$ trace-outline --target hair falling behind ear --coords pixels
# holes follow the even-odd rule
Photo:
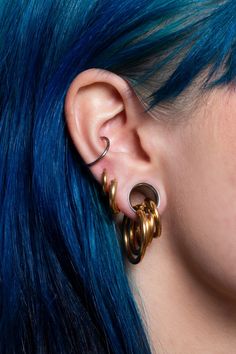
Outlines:
[[[2,0],[0,7],[0,232],[0,354],[35,353],[39,354],[92,353],[138,353],[147,354],[151,352],[145,319],[139,311],[133,297],[125,270],[118,234],[109,208],[98,184],[83,164],[67,133],[63,111],[64,98],[71,81],[79,72],[95,66],[113,71],[123,76],[135,86],[142,85],[149,89],[154,104],[178,96],[191,82],[198,73],[211,63],[215,72],[229,53],[229,48],[235,49],[235,21],[236,1],[138,0],[101,1],[85,0],[73,0],[67,1],[51,0],[37,1]],[[219,83],[227,83],[235,78],[235,52],[232,51],[224,73]],[[165,74],[168,79],[163,87],[157,89],[155,80],[150,80],[157,72],[160,77]],[[180,64],[171,72],[167,65],[172,60]],[[155,65],[148,66],[150,57],[157,58]]]

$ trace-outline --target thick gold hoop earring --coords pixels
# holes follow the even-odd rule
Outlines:
[[[107,173],[106,169],[104,169],[102,175],[102,186],[104,194],[109,194],[109,200],[110,206],[114,214],[115,213],[116,214],[120,212],[120,210],[117,205],[115,200],[117,188],[117,183],[116,179],[113,179],[110,183],[110,185],[108,185]],[[107,153],[110,147],[110,140],[106,136],[102,136],[99,138],[106,140],[106,144],[107,143],[106,147],[102,153],[97,159],[90,163],[86,164],[86,165],[90,167],[92,166],[101,160]]]
[[[138,264],[143,258],[147,247],[151,242],[154,237],[160,237],[162,229],[161,221],[156,202],[151,199],[146,197],[143,203],[135,205],[132,209],[136,210],[137,220],[130,219],[124,214],[122,225],[122,230],[124,247],[128,260],[133,264]]]
[[[104,169],[102,175],[102,188],[105,195],[107,193],[109,189],[108,186],[107,171],[108,170]]]
[[[114,179],[110,182],[109,193],[109,202],[112,209],[115,214],[119,213],[120,211],[120,210],[117,205],[115,200],[116,196],[117,187],[117,183],[116,179]]]
[[[141,205],[139,209],[138,207],[136,213],[138,217],[138,223],[132,220],[126,216],[124,216],[122,225],[122,229],[124,245],[126,253],[128,259],[132,264],[136,264],[140,262],[144,256],[146,245],[146,241],[147,235],[149,228],[145,214]]]
[[[109,195],[109,203],[112,210],[114,214],[116,214],[120,212],[120,210],[115,200],[116,196],[117,188],[117,183],[116,179],[113,179],[110,183],[110,185],[108,185],[107,171],[108,170],[104,169],[102,175],[102,185],[103,191],[104,193]]]

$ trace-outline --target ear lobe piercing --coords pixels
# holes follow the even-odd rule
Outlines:
[[[154,187],[148,183],[145,182],[139,183],[134,186],[129,193],[129,201],[131,209],[137,214],[137,220],[134,220],[124,215],[122,225],[123,244],[128,260],[133,264],[138,264],[143,258],[147,247],[151,242],[153,238],[161,237],[162,227],[160,216],[158,211],[158,207],[160,204],[160,195]],[[104,168],[102,175],[102,184],[103,192],[109,195],[109,203],[113,213],[118,214],[120,210],[115,200],[117,188],[117,182],[114,178],[108,186],[107,172]],[[148,192],[149,196],[145,197],[144,202],[132,206],[130,199],[130,194],[135,188],[138,189],[145,188]],[[108,138],[102,135],[101,139],[105,139],[107,143],[106,147],[102,154],[94,161],[85,165],[92,166],[105,156],[108,151],[110,146],[110,142]]]

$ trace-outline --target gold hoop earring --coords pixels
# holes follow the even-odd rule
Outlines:
[[[107,174],[107,170],[105,169],[104,168],[102,175],[102,188],[105,195],[107,193],[109,189],[108,184]]]
[[[156,202],[150,198],[146,197],[143,202],[132,207],[135,211],[137,216],[137,220],[130,219],[124,214],[122,225],[122,230],[124,247],[128,260],[133,264],[138,264],[143,258],[146,251],[147,246],[151,243],[152,239],[161,236],[162,227],[160,217],[157,206]],[[159,197],[159,195],[156,190],[151,186],[145,183],[143,183],[147,186],[151,187],[153,192],[154,190]],[[139,187],[142,184],[138,184]]]
[[[115,201],[117,188],[117,183],[116,179],[114,179],[110,182],[109,193],[109,202],[112,209],[115,214],[119,213],[120,211],[120,210],[117,205]]]
[[[115,201],[116,194],[117,188],[117,183],[116,179],[113,179],[110,183],[110,185],[108,185],[107,173],[106,169],[104,169],[102,175],[102,186],[104,194],[109,194],[109,203],[112,210],[114,214],[116,214],[120,212],[120,210],[117,205]],[[105,139],[107,143],[106,147],[100,156],[92,162],[87,164],[86,165],[90,167],[91,166],[95,164],[99,161],[105,156],[108,151],[110,147],[110,141],[106,136],[102,136],[99,138],[104,139]]]
[[[112,210],[114,214],[116,214],[120,212],[120,210],[115,200],[116,196],[117,188],[117,183],[116,179],[113,179],[110,183],[110,185],[108,185],[107,171],[108,170],[104,169],[102,175],[102,185],[103,191],[104,193],[109,195],[109,203]]]

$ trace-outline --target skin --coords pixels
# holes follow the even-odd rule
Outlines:
[[[65,101],[65,116],[69,133],[76,147],[86,163],[93,161],[101,154],[105,145],[98,137],[104,135],[110,138],[111,146],[106,156],[96,164],[90,168],[96,179],[101,183],[101,174],[106,167],[109,179],[116,178],[118,182],[116,201],[121,211],[115,218],[119,226],[124,214],[135,219],[135,214],[131,209],[128,202],[128,193],[135,184],[141,182],[148,182],[160,192],[161,200],[159,208],[162,224],[162,235],[148,246],[143,260],[136,266],[127,262],[127,268],[132,284],[134,294],[141,311],[147,322],[153,353],[188,354],[234,354],[236,346],[236,162],[236,96],[233,87],[214,89],[184,120],[179,111],[176,115],[173,108],[169,117],[162,119],[143,112],[143,106],[127,82],[115,74],[100,69],[89,69],[78,75],[69,86]],[[170,124],[172,119],[179,124]]]

